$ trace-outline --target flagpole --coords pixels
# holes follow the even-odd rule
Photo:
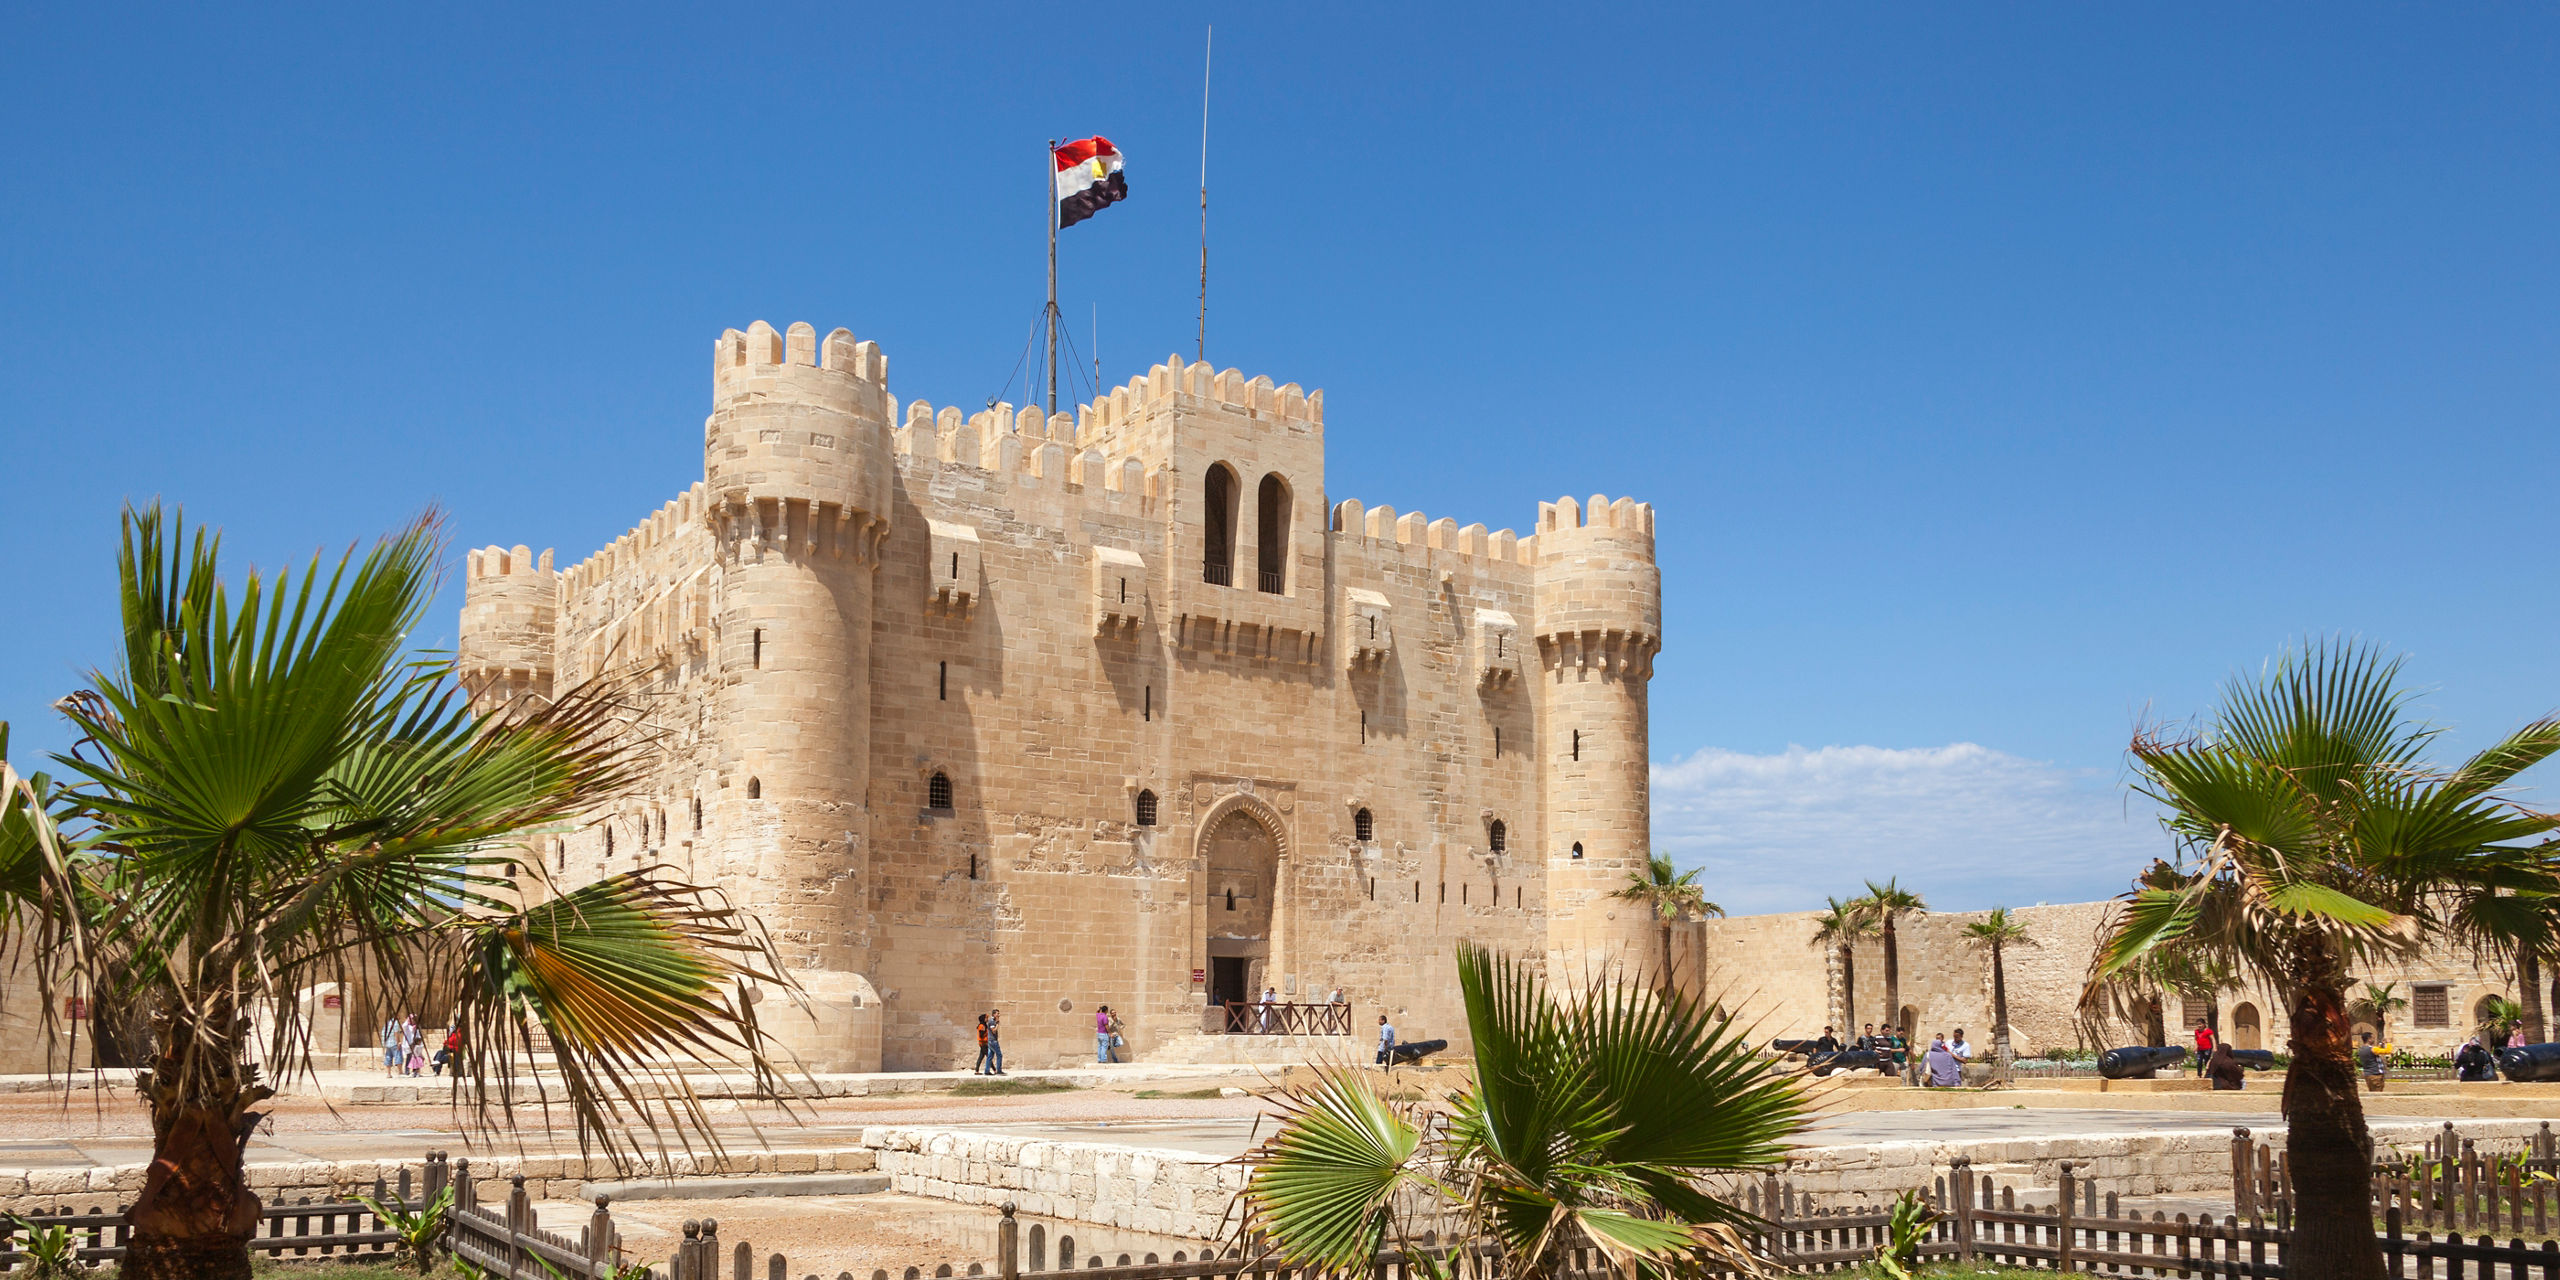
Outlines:
[[[1205,327],[1208,266],[1206,163],[1208,148],[1208,121],[1211,56],[1213,52],[1214,25],[1208,27],[1204,45],[1204,67],[1199,200],[1200,204],[1200,265],[1198,331],[1195,359],[1205,361]]]
[[[1045,181],[1048,212],[1047,300],[1044,315],[1046,327],[1047,415],[1054,416],[1057,411],[1057,355],[1058,333],[1057,274],[1058,198],[1057,194],[1056,139],[1049,140],[1045,161]]]

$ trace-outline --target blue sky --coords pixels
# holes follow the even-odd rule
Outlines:
[[[1526,529],[1542,496],[1635,493],[1660,507],[1668,640],[1653,687],[1658,835],[1738,910],[1805,907],[1867,875],[1900,874],[1947,908],[2110,894],[2161,839],[2123,797],[2121,747],[2139,718],[2194,714],[2222,681],[2303,634],[2356,633],[2403,651],[2455,750],[2560,705],[2544,512],[2554,458],[2560,283],[2560,15],[2546,8],[1673,7],[1594,14],[1481,6],[980,7],[946,17],[780,6],[421,12],[18,6],[0,15],[0,449],[0,706],[23,757],[63,741],[44,707],[109,650],[117,506],[160,493],[226,529],[232,553],[268,565],[375,534],[433,501],[448,508],[456,546],[523,542],[580,557],[699,475],[709,339],[755,318],[844,326],[884,344],[898,395],[969,404],[999,392],[1041,296],[1041,142],[1101,131],[1128,153],[1132,199],[1067,234],[1061,291],[1081,344],[1097,308],[1106,381],[1192,344],[1201,27],[1217,22],[1210,359],[1328,390],[1329,495]]]

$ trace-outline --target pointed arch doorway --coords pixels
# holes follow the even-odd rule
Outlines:
[[[1198,915],[1208,980],[1202,997],[1210,1008],[1255,1001],[1266,987],[1278,986],[1284,914],[1279,901],[1285,866],[1285,828],[1278,813],[1248,792],[1227,796],[1203,816],[1199,846],[1202,874]],[[1222,1020],[1213,1019],[1207,1026],[1222,1026]]]

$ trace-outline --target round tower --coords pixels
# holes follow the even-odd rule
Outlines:
[[[1547,898],[1548,979],[1564,990],[1578,989],[1588,977],[1628,976],[1661,966],[1658,924],[1643,905],[1612,897],[1650,857],[1648,684],[1660,642],[1660,575],[1655,559],[1653,511],[1648,504],[1592,497],[1587,510],[1570,497],[1542,506],[1535,555],[1535,628],[1541,666],[1536,691],[1541,743]]]
[[[762,885],[761,900],[750,902],[818,1005],[810,1019],[763,1018],[815,1070],[877,1070],[877,1002],[860,1000],[869,947],[867,817],[871,712],[870,640],[874,578],[893,478],[884,356],[840,328],[823,340],[804,322],[781,334],[760,320],[743,333],[728,330],[715,344],[714,407],[705,429],[706,518],[717,544],[719,713],[728,723],[719,802],[727,815],[723,854],[736,868],[732,885]]]
[[[476,709],[487,711],[521,698],[548,698],[552,693],[559,581],[548,549],[537,558],[523,544],[510,549],[493,546],[468,552],[456,670]]]

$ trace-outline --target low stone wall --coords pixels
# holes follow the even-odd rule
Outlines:
[[[1048,1140],[936,1128],[876,1127],[864,1130],[863,1141],[896,1191],[969,1204],[993,1205],[1012,1199],[1021,1214],[1109,1226],[1181,1239],[1216,1240],[1226,1235],[1229,1208],[1244,1186],[1245,1170],[1234,1162],[1194,1152]]]
[[[2058,1184],[2060,1162],[2071,1161],[2077,1178],[2096,1181],[2102,1193],[2130,1195],[2230,1193],[2232,1180],[2231,1130],[2217,1129],[2182,1133],[2121,1132],[2018,1139],[1890,1142],[1802,1149],[1791,1156],[1782,1177],[1803,1192],[1852,1200],[1890,1200],[1905,1190],[1926,1185],[1961,1156],[2023,1187],[2049,1187]],[[2543,1120],[2466,1120],[2458,1125],[2461,1136],[2506,1147],[2518,1145],[2541,1129]],[[2441,1132],[2442,1123],[2375,1121],[2369,1125],[2378,1152],[2393,1146],[2416,1147]],[[2255,1132],[2256,1138],[2282,1143],[2281,1128]]]

